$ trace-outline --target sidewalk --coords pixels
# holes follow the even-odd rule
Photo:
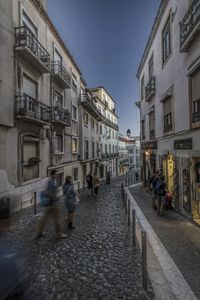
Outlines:
[[[151,204],[151,198],[145,191],[138,186],[129,188],[129,189],[135,200],[155,232],[173,260],[186,280],[198,299],[200,299],[200,232],[200,228],[183,217],[174,211],[167,212],[166,216],[162,217],[158,216],[155,210],[152,209]]]
[[[99,193],[98,198],[83,198],[80,203],[76,212],[75,230],[69,231],[65,225],[64,229],[68,236],[63,240],[55,240],[53,224],[48,224],[45,231],[45,237],[35,241],[34,238],[39,217],[37,214],[34,218],[32,208],[23,211],[8,230],[6,239],[14,248],[24,250],[26,256],[28,261],[28,271],[31,276],[31,284],[25,295],[25,299],[34,300],[50,300],[99,300],[103,299],[114,300],[120,299],[127,300],[138,299],[142,300],[154,298],[151,286],[147,296],[143,291],[141,281],[141,255],[138,247],[133,247],[131,239],[131,233],[127,225],[127,219],[125,215],[120,191],[121,187],[121,178],[112,179],[111,185],[102,184]],[[66,213],[66,208],[62,207],[62,218]]]

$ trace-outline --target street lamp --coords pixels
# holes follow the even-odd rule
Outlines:
[[[128,128],[126,133],[128,138],[130,138],[131,134],[130,128],[129,130]]]

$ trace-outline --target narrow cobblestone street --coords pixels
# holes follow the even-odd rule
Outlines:
[[[134,248],[131,239],[131,233],[128,228],[122,202],[120,198],[120,180],[115,179],[110,186],[102,185],[97,199],[93,198],[86,198],[82,199],[76,212],[75,230],[69,232],[66,225],[67,238],[63,240],[55,240],[53,224],[48,224],[45,231],[45,236],[39,240],[35,241],[34,238],[39,215],[34,217],[32,208],[27,209],[17,217],[15,224],[9,228],[6,238],[13,247],[23,250],[28,260],[28,271],[31,276],[31,284],[25,294],[26,299],[92,299],[149,299],[154,297],[151,288],[147,295],[143,292],[141,284],[141,259],[140,252],[138,247]],[[66,211],[63,207],[63,219]]]

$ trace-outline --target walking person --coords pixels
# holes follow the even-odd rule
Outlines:
[[[43,233],[43,231],[46,225],[49,218],[49,217],[53,218],[56,233],[56,237],[61,238],[65,238],[66,236],[67,235],[62,232],[61,227],[60,220],[58,202],[58,197],[57,195],[58,191],[58,187],[56,177],[56,171],[54,170],[51,172],[51,176],[49,180],[48,179],[47,187],[44,193],[48,201],[47,205],[44,208],[43,215],[39,223],[37,235],[37,239],[38,238],[42,237]]]
[[[111,173],[109,169],[106,174],[106,184],[110,184],[111,178]]]
[[[67,208],[68,212],[68,228],[71,229],[75,229],[74,225],[73,227],[74,217],[74,212],[76,208],[77,200],[77,195],[74,189],[74,186],[71,179],[71,176],[66,176],[64,185],[63,186],[63,193],[65,197],[65,204]]]
[[[94,193],[95,197],[97,197],[99,187],[100,183],[99,177],[98,177],[96,173],[94,173],[93,179]]]
[[[158,212],[159,215],[162,216],[164,215],[164,206],[166,202],[166,189],[165,176],[163,175],[161,175],[159,179],[160,181],[159,186],[157,188],[157,192],[159,201]]]
[[[139,175],[137,171],[135,173],[135,182],[138,183],[139,179]]]
[[[160,170],[156,170],[156,172],[154,176],[153,174],[150,178],[150,186],[152,183],[152,191],[153,189],[152,198],[152,208],[156,210],[158,209],[158,203],[159,205],[158,201],[159,202],[157,198],[157,188],[159,184],[159,177],[161,174]]]
[[[86,177],[86,181],[88,186],[87,189],[88,193],[87,191],[87,197],[93,196],[93,181],[92,172],[90,171],[88,175]]]

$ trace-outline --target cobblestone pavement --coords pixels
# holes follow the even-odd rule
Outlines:
[[[131,193],[147,219],[158,236],[164,246],[175,263],[186,280],[198,299],[200,299],[200,277],[199,273],[200,269],[200,227],[199,227],[188,220],[174,211],[168,211],[164,217],[161,217],[157,215],[156,211],[152,209],[151,202],[151,198],[144,190],[139,187],[130,188]]]
[[[66,224],[64,228],[67,233],[67,238],[63,240],[55,240],[54,234],[53,224],[48,224],[45,231],[46,236],[36,241],[34,239],[37,224],[39,216],[33,217],[33,209],[29,208],[19,215],[14,225],[9,228],[6,238],[10,244],[19,249],[24,250],[28,261],[28,271],[31,276],[31,283],[25,294],[26,299],[74,300],[119,299],[153,299],[154,297],[151,287],[147,293],[143,292],[141,285],[141,255],[138,247],[133,247],[131,240],[131,233],[127,226],[127,221],[125,216],[122,202],[120,198],[120,180],[114,180],[110,186],[102,185],[97,199],[93,198],[86,198],[81,201],[76,212],[75,230],[68,231]],[[64,206],[62,210],[63,218],[66,211]]]

